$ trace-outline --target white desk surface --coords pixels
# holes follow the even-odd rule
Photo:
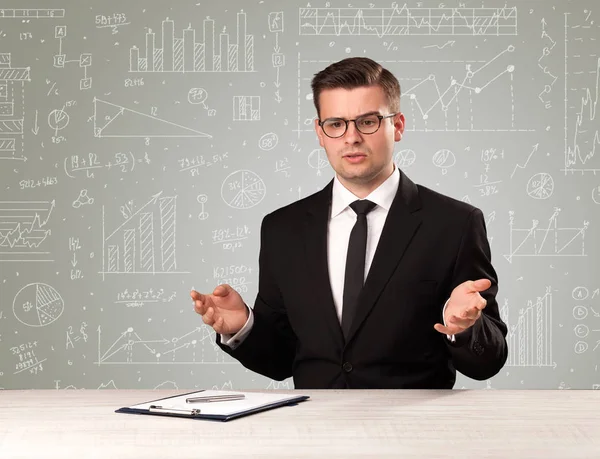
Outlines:
[[[159,398],[194,391],[188,390],[85,390],[64,391],[50,390],[0,390],[0,458],[143,458],[221,458],[225,459],[254,457],[277,458],[462,458],[570,458],[600,458],[600,391],[580,390],[295,390],[297,394],[310,395],[310,399],[295,406],[280,408],[225,422],[115,413],[115,409]]]

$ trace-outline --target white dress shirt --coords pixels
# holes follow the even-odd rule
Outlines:
[[[328,249],[327,255],[331,289],[338,318],[341,324],[342,316],[345,269],[348,246],[351,231],[357,219],[357,215],[349,205],[359,198],[342,185],[336,174],[332,190],[332,200],[328,225],[327,245]],[[374,190],[365,198],[377,205],[367,214],[367,238],[364,279],[366,280],[387,216],[399,186],[400,178],[399,170],[394,166],[394,171],[379,187]],[[239,346],[251,330],[253,323],[253,312],[249,307],[249,317],[243,328],[234,335],[221,334],[221,342],[233,348]],[[447,335],[450,340],[455,341],[454,336]],[[446,305],[444,305],[443,312],[444,314]]]

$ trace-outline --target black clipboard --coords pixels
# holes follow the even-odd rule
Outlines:
[[[151,415],[188,418],[200,420],[208,420],[224,422],[261,412],[281,407],[298,405],[297,404],[310,398],[306,395],[299,395],[287,399],[266,404],[249,409],[237,411],[232,413],[224,414],[212,414],[202,413],[202,408],[190,408],[190,410],[180,410],[169,408],[163,408],[159,405],[147,409],[141,408],[123,407],[115,410],[115,413],[121,413],[145,415]],[[148,403],[153,404],[175,398],[198,393],[198,391],[194,391],[188,393],[180,394],[137,404],[136,405]]]

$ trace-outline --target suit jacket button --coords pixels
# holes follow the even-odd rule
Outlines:
[[[347,362],[345,362],[342,367],[344,371],[348,373],[352,371],[353,367],[352,367],[351,363]]]

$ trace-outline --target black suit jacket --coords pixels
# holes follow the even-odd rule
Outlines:
[[[221,343],[217,333],[217,345],[249,369],[278,381],[293,377],[295,388],[453,388],[457,370],[473,379],[484,380],[497,374],[507,359],[506,326],[500,318],[496,299],[497,275],[492,265],[484,218],[479,209],[416,184],[400,171],[400,184],[386,220],[359,302],[349,335],[345,341],[336,312],[330,287],[327,259],[327,235],[333,180],[323,190],[271,213],[262,221],[259,263],[259,288],[254,307],[254,326],[244,341],[233,349]],[[435,323],[442,323],[442,310],[454,287],[467,280],[476,280],[481,278],[491,279],[492,287],[481,294],[487,301],[487,307],[473,326],[456,336],[455,344],[433,328]]]

